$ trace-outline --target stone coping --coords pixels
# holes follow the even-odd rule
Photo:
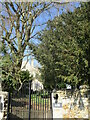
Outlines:
[[[81,88],[80,90],[76,89],[63,89],[55,91],[55,93],[65,93],[76,92],[80,92],[78,91],[82,92],[86,92],[90,93],[90,89],[88,88]],[[54,92],[53,91],[53,93],[54,93]]]
[[[74,89],[69,90],[65,89],[61,89],[63,90],[59,90],[52,93],[55,94],[57,94],[55,93],[59,94],[60,97],[64,98],[68,99],[66,98],[70,98],[75,97],[73,98],[81,96],[82,98],[86,98],[90,99],[90,89],[79,89],[81,90],[76,89],[72,90]]]
[[[0,95],[8,95],[8,92],[4,91],[0,91]]]

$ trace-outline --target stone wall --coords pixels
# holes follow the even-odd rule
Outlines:
[[[7,117],[7,112],[8,100],[8,92],[6,92],[0,91],[0,120],[8,118]]]
[[[52,93],[52,102],[53,114],[53,118],[90,118],[89,114],[90,112],[90,95],[89,88],[80,88],[80,90],[74,89],[76,90],[60,90],[54,93]],[[55,104],[55,100],[54,98],[55,94],[58,94],[58,99],[56,103]]]

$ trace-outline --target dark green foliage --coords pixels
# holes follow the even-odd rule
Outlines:
[[[53,21],[49,21],[47,26],[45,30],[41,33],[40,33],[38,38],[41,42],[37,47],[35,46],[33,51],[37,59],[40,63],[42,66],[42,78],[44,81],[45,86],[49,89],[58,88],[58,89],[64,87],[66,83],[71,84],[71,86],[73,86],[77,87],[83,84],[89,84],[89,76],[90,60],[90,56],[89,52],[90,46],[90,23],[89,18],[90,14],[89,7],[90,2],[82,4],[81,3],[81,7],[76,9],[75,10],[72,14],[72,12],[64,13],[60,16],[55,18]]]
[[[13,84],[13,80],[11,76],[9,76],[5,79],[3,79],[2,84],[2,90],[5,91],[9,91],[7,92],[11,91],[12,92],[14,88]]]
[[[24,81],[27,82],[33,77],[30,77],[30,74],[28,70],[24,71],[21,71],[20,74],[21,81],[24,82]]]
[[[18,91],[19,85],[19,80],[18,82],[14,80],[15,79],[11,76],[9,76],[11,75],[7,76],[5,74],[6,78],[3,78],[2,84],[2,88],[4,91],[8,91],[13,92],[11,91],[16,90],[16,87]],[[30,77],[29,71],[25,70],[27,71],[21,71],[20,74],[20,79],[22,82],[23,83],[22,86],[26,83],[30,81],[28,80],[32,80],[32,76]],[[3,72],[3,74],[4,74],[4,73]]]

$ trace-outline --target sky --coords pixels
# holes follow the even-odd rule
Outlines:
[[[45,23],[49,20],[53,20],[56,16],[58,16],[57,12],[58,13],[56,8],[54,7],[52,8],[48,11],[43,12],[35,21],[34,24],[38,25],[41,24]],[[67,12],[67,9],[71,11],[72,12],[73,12],[75,8],[80,7],[80,3],[78,2],[72,2],[66,5],[60,6],[58,6],[59,10],[59,14],[60,16],[63,12]],[[34,34],[38,31],[42,31],[46,26],[46,23],[45,25],[37,26],[35,29],[33,34]],[[40,66],[40,65],[36,59],[34,59],[34,66],[38,66],[36,65]],[[38,40],[36,39],[32,39],[32,43],[33,42],[36,44],[38,44]],[[26,49],[25,54],[27,54],[27,50]],[[27,58],[22,59],[25,61]],[[30,58],[32,57],[31,55]]]
[[[72,12],[74,11],[74,9],[80,6],[80,3],[78,2],[72,2],[70,3],[65,4],[61,5],[57,5],[56,7],[56,5],[49,10],[47,11],[45,11],[41,14],[40,15],[34,22],[33,25],[36,25],[35,29],[32,35],[33,36],[36,32],[44,30],[44,29],[46,26],[46,24],[42,25],[41,24],[45,23],[49,20],[53,20],[56,16],[60,15],[64,12],[68,12],[66,11],[69,10]],[[40,43],[39,42],[37,39],[33,38],[32,40],[31,38],[31,42],[34,42],[36,44]],[[40,65],[36,59],[34,59],[34,65],[37,66],[37,65],[40,66]],[[27,54],[31,52],[27,50],[28,48],[28,46],[24,53],[25,54]],[[22,60],[25,61],[27,60],[27,57],[26,57]],[[14,31],[13,29],[13,36],[11,37],[13,37],[15,32]],[[59,9],[59,13],[58,14],[57,7]],[[29,56],[30,60],[31,58],[33,56]],[[5,14],[4,12],[3,14]],[[8,27],[7,29],[9,29]],[[32,61],[28,61],[30,62]],[[20,24],[21,26],[21,23]],[[39,25],[41,26],[38,26]]]

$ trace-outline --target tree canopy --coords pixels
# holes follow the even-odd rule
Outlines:
[[[28,60],[28,56],[32,54],[25,54],[26,47],[27,48],[33,52],[37,59],[43,67],[42,68],[42,74],[44,81],[45,85],[51,88],[57,87],[64,86],[65,83],[69,83],[73,85],[78,85],[82,83],[83,84],[86,80],[86,84],[88,82],[89,74],[89,67],[90,63],[89,48],[90,43],[89,42],[89,30],[90,32],[89,23],[89,13],[89,3],[84,4],[73,12],[63,13],[60,17],[56,17],[53,21],[49,21],[47,26],[45,30],[43,32],[37,31],[36,30],[36,26],[35,22],[40,15],[41,14],[46,10],[50,9],[54,3],[44,2],[29,2],[25,3],[21,2],[15,3],[17,2],[2,2],[2,8],[3,8],[0,12],[1,21],[0,28],[2,29],[1,40],[2,44],[0,47],[0,59],[1,57],[0,65],[0,69],[2,69],[2,74],[0,77],[7,82],[16,89],[18,90],[22,87],[23,83],[24,80],[22,80],[21,73],[21,67],[23,59],[23,58],[27,56],[27,62]],[[38,40],[40,41],[40,44],[36,46],[31,43],[32,39],[38,36]],[[22,75],[29,74],[27,72],[26,73]]]
[[[45,86],[50,89],[57,88],[65,87],[66,82],[72,86],[73,86],[77,87],[83,84],[89,84],[89,80],[90,64],[90,53],[89,55],[90,47],[90,24],[90,20],[89,22],[90,16],[90,4],[89,2],[87,3],[82,3],[80,7],[74,10],[74,12],[67,11],[69,12],[65,13],[64,13],[58,17],[57,17],[53,20],[48,22],[48,24],[44,31],[42,32],[38,35],[38,39],[40,42],[41,43],[37,46],[34,46],[33,48],[33,52],[37,59],[40,63],[42,66],[41,70]]]
[[[0,41],[2,45],[0,47],[0,60],[1,58],[0,65],[0,69],[2,72],[0,76],[2,81],[6,79],[8,81],[9,76],[10,76],[14,79],[12,79],[12,84],[14,88],[19,84],[19,87],[16,89],[18,90],[22,87],[23,83],[20,77],[21,68],[22,62],[25,57],[27,57],[27,63],[29,60],[29,56],[31,55],[32,47],[33,47],[31,42],[35,40],[35,36],[39,33],[41,28],[37,30],[37,26],[42,26],[47,23],[41,22],[43,23],[38,23],[39,18],[42,13],[49,10],[55,5],[56,9],[58,7],[60,7],[61,4],[65,4],[68,2],[64,3],[60,3],[59,6],[57,2],[12,2],[12,0],[9,2],[0,2],[0,8],[1,6],[0,13],[1,22],[0,25],[0,29],[3,31],[0,31],[1,39]],[[26,53],[26,49],[30,50],[30,53],[28,54]],[[50,10],[48,15],[50,16]],[[59,8],[58,9],[59,12]],[[45,18],[44,19],[45,21]]]
[[[17,90],[22,87],[23,83],[20,76],[22,62],[24,57],[27,56],[28,56],[31,54],[27,55],[25,53],[27,46],[31,51],[32,49],[31,39],[39,32],[35,32],[35,34],[34,35],[34,31],[36,27],[35,21],[38,17],[43,11],[48,9],[52,6],[49,5],[52,3],[47,3],[43,2],[39,3],[40,2],[2,2],[2,8],[0,12],[1,21],[0,28],[2,30],[1,39],[2,44],[0,47],[0,55],[1,59],[0,68],[2,68],[2,74],[1,79],[4,80],[5,80],[6,77],[8,81],[9,77],[10,79],[9,75],[10,76],[14,79],[11,80],[13,81],[12,84],[14,88],[19,84],[19,88],[18,86]]]

